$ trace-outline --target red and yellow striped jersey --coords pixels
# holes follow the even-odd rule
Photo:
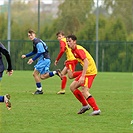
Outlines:
[[[71,50],[68,46],[66,42],[66,38],[62,38],[60,41],[60,51],[56,59],[57,61],[62,57],[63,53],[66,53],[66,56],[67,60],[75,60],[75,58],[71,51]]]
[[[84,64],[83,60],[86,58],[87,58],[89,63],[88,68],[86,74],[91,75],[97,74],[97,70],[96,65],[94,61],[94,60],[90,54],[86,49],[79,45],[78,44],[74,50],[72,50],[72,52],[77,60],[78,60],[81,65],[83,66]]]

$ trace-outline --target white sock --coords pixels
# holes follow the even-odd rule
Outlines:
[[[42,87],[38,88],[37,89],[37,90],[42,91]]]
[[[55,71],[53,71],[54,76],[57,72]]]

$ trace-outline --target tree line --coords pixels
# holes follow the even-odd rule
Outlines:
[[[133,28],[132,16],[133,12],[133,5],[132,0],[125,1],[115,0],[116,1],[108,0],[102,0],[103,4],[98,8],[99,12],[99,54],[99,62],[100,66],[99,71],[132,71],[132,52],[133,46],[131,41],[132,41],[133,36],[132,32]],[[40,38],[48,43],[52,61],[53,61],[59,50],[58,43],[56,39],[56,32],[60,31],[60,30],[64,31],[66,35],[71,34],[75,34],[78,39],[80,44],[84,45],[92,54],[95,59],[96,31],[96,8],[93,0],[74,0],[70,1],[64,0],[64,2],[60,2],[58,13],[58,18],[52,18],[52,14],[43,12],[43,10],[40,14]],[[26,4],[20,1],[15,1],[11,6],[11,51],[13,60],[16,60],[16,64],[15,69],[31,69],[32,66],[25,66],[25,60],[21,66],[19,66],[20,61],[15,57],[20,57],[21,53],[31,50],[31,45],[28,40],[27,33],[28,29],[34,29],[38,33],[38,13],[32,10],[35,3],[28,3]],[[1,34],[0,40],[7,45],[7,12],[2,12],[0,16],[0,36]],[[51,65],[51,69],[55,69],[53,65]],[[119,67],[120,64],[123,67]],[[118,60],[115,59],[118,58]]]

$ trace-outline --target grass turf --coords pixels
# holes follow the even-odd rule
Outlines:
[[[92,109],[81,115],[78,115],[77,113],[81,107],[81,105],[73,95],[70,91],[69,86],[73,80],[68,80],[66,90],[66,95],[57,95],[56,92],[59,91],[60,85],[60,80],[57,76],[47,79],[42,82],[44,93],[43,95],[32,95],[31,93],[35,91],[36,87],[35,86],[34,80],[32,76],[32,71],[15,71],[11,78],[4,74],[1,84],[0,89],[0,95],[3,95],[7,93],[11,94],[12,109],[9,111],[5,108],[5,104],[0,102],[0,133],[108,133],[129,133],[133,132],[133,124],[131,124],[131,120],[133,120],[133,105],[132,107],[133,94],[132,73],[100,73],[100,71],[94,81],[93,85],[91,89],[91,93],[95,98],[102,112],[100,116],[88,116],[92,111]]]

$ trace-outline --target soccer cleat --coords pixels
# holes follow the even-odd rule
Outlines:
[[[32,94],[38,95],[39,94],[43,94],[43,93],[42,89],[41,91],[38,90],[33,93]]]
[[[92,116],[96,115],[100,115],[101,112],[100,109],[98,110],[93,111],[90,115]]]
[[[79,114],[85,113],[86,111],[90,109],[89,105],[85,105],[87,106],[83,106],[78,113]]]
[[[62,79],[62,77],[61,70],[59,69],[56,70],[56,75],[60,77],[61,81]]]
[[[61,91],[57,92],[57,94],[65,94],[65,90],[59,90]]]
[[[11,102],[9,101],[10,99],[10,95],[8,94],[7,93],[4,97],[4,101],[8,110],[12,109],[11,108]]]

